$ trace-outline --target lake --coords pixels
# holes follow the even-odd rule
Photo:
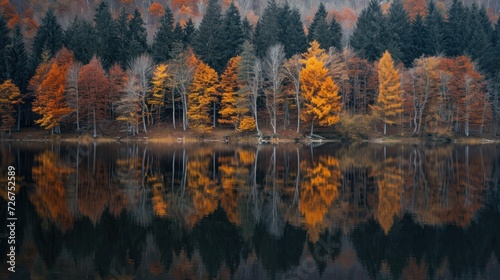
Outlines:
[[[327,144],[315,147],[296,145],[235,146],[222,144],[172,145],[125,143],[88,145],[27,142],[4,142],[0,144],[1,217],[9,218],[7,185],[8,165],[16,169],[15,214],[15,273],[8,272],[9,250],[6,226],[0,230],[1,266],[0,279],[467,279],[499,279],[500,272],[500,145],[473,145]]]

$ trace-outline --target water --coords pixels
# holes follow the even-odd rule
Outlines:
[[[332,144],[314,147],[290,145],[268,146],[196,145],[191,146],[173,145],[105,144],[93,145],[26,143],[1,143],[1,186],[6,186],[7,166],[12,165],[17,169],[16,218],[16,273],[8,273],[6,238],[1,240],[1,279],[498,279],[500,275],[500,145],[460,146],[354,144],[350,145]],[[7,217],[6,187],[1,187],[1,217]]]

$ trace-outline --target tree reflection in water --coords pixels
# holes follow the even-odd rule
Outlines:
[[[110,279],[146,278],[203,279],[286,279],[352,277],[359,279],[390,278],[466,279],[473,278],[495,279],[500,273],[500,211],[500,151],[493,145],[469,146],[377,145],[373,144],[327,145],[312,149],[293,145],[265,146],[173,146],[125,144],[107,144],[66,146],[4,143],[1,149],[2,166],[20,166],[19,214],[18,253],[18,269],[32,278],[69,279],[95,278]],[[2,178],[6,178],[6,168],[1,168]],[[0,278],[6,279],[5,266]],[[7,243],[0,243],[5,252]]]

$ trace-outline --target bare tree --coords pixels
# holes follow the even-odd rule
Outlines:
[[[285,57],[284,48],[281,44],[277,44],[270,47],[268,51],[267,55],[265,59],[266,71],[265,70],[266,76],[269,82],[269,88],[264,91],[266,95],[266,106],[268,110],[270,121],[274,134],[277,134],[277,122],[278,104],[282,95],[282,90],[281,92],[283,77],[283,65]]]
[[[79,62],[75,62],[72,66],[68,71],[67,78],[67,102],[69,106],[75,110],[76,114],[76,121],[77,131],[81,130],[80,129],[79,102],[78,76],[81,69],[83,65]]]
[[[263,136],[259,128],[258,117],[258,110],[257,103],[258,95],[262,87],[262,62],[257,58],[254,62],[252,74],[249,81],[248,85],[251,91],[249,95],[250,108],[253,114],[255,121],[257,131],[260,137]]]
[[[123,93],[120,99],[117,103],[116,112],[118,116],[117,120],[125,122],[127,126],[129,134],[134,135],[138,134],[139,117],[139,112],[141,112],[141,106],[140,99],[138,94],[139,90],[139,86],[135,75],[130,75],[126,85]]]
[[[300,88],[300,73],[302,68],[301,57],[300,55],[296,54],[289,59],[284,65],[284,72],[289,80],[293,84],[295,100],[297,108],[297,133],[301,132],[300,131],[300,119],[301,111]]]
[[[144,132],[147,133],[146,122],[146,115],[149,121],[149,115],[147,103],[147,95],[149,91],[149,80],[153,67],[153,62],[150,56],[146,54],[142,54],[131,61],[130,65],[130,69],[131,75],[137,76],[138,86],[138,95],[141,105],[141,113],[143,125]]]
[[[191,51],[182,51],[172,60],[170,64],[172,71],[172,78],[170,86],[172,89],[173,111],[174,109],[173,117],[174,127],[175,129],[175,92],[181,97],[182,109],[182,116],[183,130],[186,130],[188,126],[187,109],[187,93],[190,85],[193,79],[194,75],[197,65],[197,63],[193,63],[193,59],[191,59],[193,55]]]

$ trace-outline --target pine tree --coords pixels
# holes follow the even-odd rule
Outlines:
[[[7,60],[7,47],[8,45],[11,40],[9,34],[9,30],[7,26],[7,23],[3,15],[3,13],[0,13],[0,83],[1,83],[6,80],[8,75]]]
[[[432,55],[437,55],[444,51],[444,23],[443,18],[436,6],[434,1],[431,0],[428,5],[428,12],[424,22],[424,25],[427,31],[429,37],[428,52],[425,54]]]
[[[280,42],[282,32],[280,24],[278,20],[279,8],[275,1],[276,0],[270,0],[267,5],[261,17],[260,17],[255,30],[254,38],[253,42],[257,57],[261,58],[265,56],[269,47],[275,45]]]
[[[14,107],[20,103],[22,103],[22,99],[20,93],[19,88],[9,80],[5,80],[0,86],[0,131],[8,131],[10,135],[10,133],[12,128],[16,122],[14,115],[15,110]]]
[[[431,50],[429,49],[430,41],[429,34],[420,14],[417,14],[414,21],[412,22],[411,29],[411,33],[410,31],[412,41],[411,48],[406,51],[411,52],[411,56],[410,58],[412,61],[417,58],[423,55],[430,54]]]
[[[34,70],[40,61],[42,52],[45,50],[49,51],[50,55],[54,56],[59,49],[63,46],[63,31],[56,18],[52,9],[49,9],[45,15],[38,29],[34,39],[33,46],[32,58],[33,64],[32,66]]]
[[[362,11],[359,17],[350,39],[350,43],[353,49],[363,57],[372,62],[378,59],[382,54],[385,49],[386,38],[384,38],[385,33],[384,28],[385,24],[381,9],[377,0],[372,0],[369,4],[367,8]]]
[[[110,66],[119,61],[118,52],[117,54],[116,49],[120,44],[117,28],[117,23],[113,19],[110,13],[108,5],[105,0],[98,5],[94,19],[97,38],[97,48],[97,54],[101,59],[104,68],[108,70]]]
[[[283,26],[283,33],[281,41],[285,48],[285,53],[287,58],[289,58],[295,54],[297,54],[305,52],[307,48],[307,40],[302,23],[300,17],[300,12],[296,9],[291,9],[293,10],[286,9],[287,5],[286,5],[283,11],[289,10],[289,12],[286,12],[286,17]]]
[[[309,43],[315,40],[316,40],[315,36],[315,31],[318,25],[322,24],[323,21],[325,25],[326,23],[327,12],[323,3],[320,3],[320,4],[313,18],[313,20],[308,29],[308,39]],[[321,45],[319,41],[317,42]]]
[[[87,20],[75,18],[70,27],[65,31],[64,36],[64,43],[66,47],[73,52],[76,60],[80,61],[85,64],[89,62],[96,53],[95,44],[97,39],[96,35],[95,30],[91,24]]]
[[[165,13],[161,19],[161,24],[157,31],[151,48],[151,52],[155,62],[158,63],[163,63],[172,58],[173,36],[173,26],[174,20],[172,12],[168,6],[165,9]]]
[[[383,120],[384,126],[384,135],[386,135],[387,129],[387,125],[397,124],[399,120],[400,114],[402,111],[402,104],[403,100],[401,96],[403,92],[402,87],[401,89],[400,75],[398,70],[394,68],[394,62],[389,52],[385,51],[378,64],[378,69],[379,91],[377,102],[374,106],[370,106],[375,113]]]
[[[116,32],[117,38],[116,53],[117,61],[121,67],[126,68],[131,58],[131,45],[132,41],[130,36],[129,23],[129,15],[123,7],[116,21]]]
[[[185,46],[191,45],[191,42],[193,37],[196,30],[194,23],[190,17],[183,29],[183,41]]]
[[[386,20],[386,28],[385,33],[388,37],[388,43],[386,47],[395,60],[403,62],[408,67],[413,62],[412,57],[412,53],[408,51],[411,47],[411,29],[411,25],[407,11],[404,8],[401,0],[394,0],[391,5],[388,16]]]
[[[209,132],[213,127],[210,123],[210,106],[217,94],[218,80],[218,76],[215,70],[210,67],[202,61],[198,66],[194,75],[193,81],[190,87],[188,98],[188,109],[187,113],[189,120],[190,127],[201,132]]]
[[[173,32],[173,40],[176,44],[180,44],[183,46],[185,46],[184,41],[184,34],[183,29],[179,22],[178,21],[175,25]]]
[[[241,52],[241,46],[244,40],[240,14],[233,1],[231,4],[226,12],[223,20],[220,34],[221,38],[222,45],[225,46],[223,53],[222,51],[221,64],[223,70],[229,60],[234,57]]]
[[[466,53],[469,54],[472,59],[478,62],[478,65],[482,72],[486,74],[490,77],[494,76],[495,70],[497,66],[492,58],[495,54],[492,44],[492,39],[493,31],[486,14],[485,8],[480,8],[474,3],[471,8],[467,9],[468,13],[467,22],[466,24],[468,28],[465,41],[466,41]]]
[[[453,0],[452,5],[449,10],[448,15],[448,20],[445,24],[444,43],[445,47],[445,51],[447,55],[452,57],[461,55],[465,51],[466,45],[465,39],[466,37],[466,33],[469,29],[466,24],[466,20],[467,16],[466,10],[461,1]]]
[[[329,27],[330,41],[330,47],[333,47],[338,50],[342,50],[342,28],[340,24],[336,21],[335,16],[330,23]]]
[[[301,115],[301,120],[311,122],[311,136],[313,135],[315,123],[321,126],[327,126],[332,125],[338,122],[341,109],[341,97],[338,92],[339,88],[328,74],[328,70],[325,66],[322,57],[323,50],[319,49],[320,56],[315,55],[317,44],[314,40],[308,52],[303,55],[303,61],[304,67],[300,73],[300,85],[303,103],[304,102]]]
[[[244,41],[253,41],[253,28],[249,20],[245,17],[242,21],[242,33]]]
[[[27,87],[29,72],[29,65],[28,58],[25,47],[24,40],[21,30],[20,25],[15,25],[13,33],[12,42],[7,48],[7,58],[8,78],[13,81],[16,86],[20,89],[21,93],[25,93]]]
[[[225,46],[221,40],[221,8],[219,5],[217,0],[209,0],[209,3],[205,15],[204,15],[197,31],[196,32],[192,42],[193,50],[201,60],[217,71],[222,71],[223,67],[222,58]]]
[[[129,50],[130,54],[130,58],[136,57],[148,51],[147,34],[141,15],[136,8],[134,11],[133,17],[129,20],[128,37],[130,41],[130,48]]]

